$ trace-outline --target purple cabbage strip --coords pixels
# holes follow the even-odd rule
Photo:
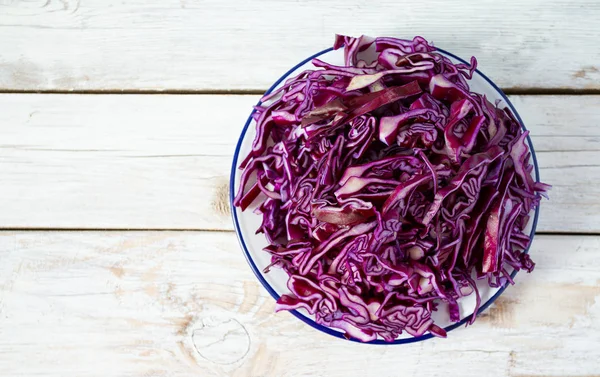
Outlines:
[[[308,70],[286,81],[282,87],[263,98],[263,104],[255,108],[256,134],[250,154],[241,162],[242,180],[234,204],[245,211],[253,202],[263,221],[256,233],[263,233],[270,244],[265,249],[271,256],[271,266],[282,268],[288,275],[288,293],[281,296],[275,310],[303,309],[313,315],[317,323],[344,331],[345,336],[367,342],[380,338],[390,342],[405,332],[416,337],[427,333],[445,338],[445,330],[435,324],[431,315],[442,301],[448,305],[448,318],[454,322],[471,313],[460,313],[459,299],[475,293],[478,308],[482,302],[474,279],[486,279],[491,288],[512,282],[508,270],[533,270],[534,264],[524,250],[530,244],[525,229],[530,213],[551,187],[533,180],[527,136],[511,112],[489,103],[484,96],[470,91],[468,83],[478,65],[474,57],[469,64],[454,64],[420,36],[411,41],[399,39],[337,36],[334,49],[344,48],[344,66],[338,66],[314,59],[315,70]]]

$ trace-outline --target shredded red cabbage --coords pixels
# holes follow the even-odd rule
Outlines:
[[[264,249],[272,255],[272,265],[282,268],[289,276],[289,292],[277,301],[277,311],[303,308],[314,315],[317,323],[342,330],[349,337],[363,341],[396,339],[404,331],[415,337],[428,333],[445,338],[446,333],[430,317],[440,301],[447,302],[451,321],[460,321],[458,299],[475,293],[478,307],[481,301],[474,279],[486,279],[493,288],[511,281],[509,269],[532,271],[535,265],[524,251],[531,240],[524,232],[530,213],[550,186],[533,181],[527,135],[511,112],[489,103],[484,96],[471,92],[467,83],[477,66],[473,57],[470,65],[454,64],[420,36],[411,41],[399,39],[337,36],[334,48],[344,47],[345,64],[339,67],[316,59],[312,62],[318,69],[304,71],[264,98],[262,105],[255,108],[256,136],[250,152],[239,168],[243,169],[240,188],[233,204],[244,210],[255,200],[263,221],[257,232],[265,235],[270,245]]]

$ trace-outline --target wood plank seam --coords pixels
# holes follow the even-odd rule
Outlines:
[[[184,95],[263,95],[268,88],[234,89],[230,90],[222,89],[167,89],[163,90],[159,89],[152,90],[144,89],[108,89],[86,90],[79,89],[67,90],[44,89],[36,90],[0,89],[0,94],[68,94],[87,95],[91,94],[102,95]],[[501,89],[507,95],[535,96],[546,95],[563,95],[567,96],[576,95],[600,95],[600,88],[581,89],[571,88],[529,88],[510,87]]]

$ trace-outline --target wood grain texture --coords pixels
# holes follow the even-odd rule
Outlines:
[[[0,232],[0,374],[4,376],[152,376],[327,377],[380,376],[397,376],[400,367],[404,376],[586,376],[597,375],[600,355],[600,260],[597,251],[600,247],[600,236],[540,236],[534,241],[532,255],[537,264],[534,274],[519,274],[513,287],[471,327],[454,330],[446,340],[437,339],[410,345],[385,347],[356,344],[336,339],[312,329],[287,313],[274,314],[274,301],[259,284],[245,262],[234,234],[218,232]]]
[[[308,56],[332,45],[334,33],[379,35],[410,38],[421,34],[441,47],[464,57],[477,56],[482,70],[503,88],[536,88],[600,89],[600,50],[597,43],[600,36],[600,5],[596,0],[462,1],[431,0],[427,1],[409,1],[383,0],[366,3],[360,0],[258,0],[254,1],[236,0],[5,0],[0,2],[0,47],[0,90],[220,90],[265,89],[282,73]]]
[[[0,94],[3,110],[0,114],[0,210],[0,228],[189,229],[232,230],[228,197],[228,182],[234,146],[251,107],[259,96],[167,95],[46,95]],[[517,96],[512,98],[530,130],[537,152],[543,180],[554,186],[550,201],[543,203],[539,230],[547,232],[600,232],[600,111],[600,96]]]

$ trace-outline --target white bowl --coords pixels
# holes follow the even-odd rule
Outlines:
[[[262,249],[269,244],[263,234],[254,234],[261,223],[262,217],[254,213],[252,207],[243,212],[238,208],[233,206],[233,199],[239,188],[241,172],[238,168],[239,160],[243,159],[249,153],[255,134],[256,123],[250,115],[240,136],[234,155],[230,181],[230,199],[234,226],[244,253],[250,266],[260,282],[276,300],[284,293],[289,293],[287,286],[288,276],[283,270],[276,268],[271,268],[269,273],[265,273],[264,269],[271,263],[271,255]],[[491,103],[498,103],[499,107],[510,109],[524,130],[526,129],[519,115],[504,93],[487,77],[477,69],[469,83],[471,91],[484,94]],[[469,296],[461,298],[458,302],[460,309],[461,320],[455,323],[450,321],[445,304],[440,303],[437,311],[432,314],[435,324],[443,328],[448,332],[464,324],[472,317],[476,304],[475,293]],[[274,83],[266,93],[267,94],[280,87],[287,78],[292,77],[307,69],[316,69],[310,61],[317,57],[322,60],[337,65],[344,65],[343,49],[335,50],[329,48],[306,59],[292,68]],[[485,279],[477,281],[477,287],[481,295],[481,304],[478,314],[486,310],[501,293],[506,289],[506,285],[498,288],[490,288]],[[318,324],[314,321],[314,317],[303,309],[290,311],[295,316],[309,325],[328,334],[344,339],[344,333],[340,330]],[[408,343],[425,340],[431,338],[431,334],[414,337],[405,332],[393,342],[387,342],[382,339],[377,339],[369,343],[382,344],[393,344]],[[533,212],[527,228],[530,232],[531,242],[533,239],[539,213],[539,205]],[[532,143],[528,136],[528,142],[534,166],[534,180],[539,181],[538,165]],[[456,63],[468,64],[464,60],[437,47],[437,51]],[[510,271],[513,278],[518,271]]]

